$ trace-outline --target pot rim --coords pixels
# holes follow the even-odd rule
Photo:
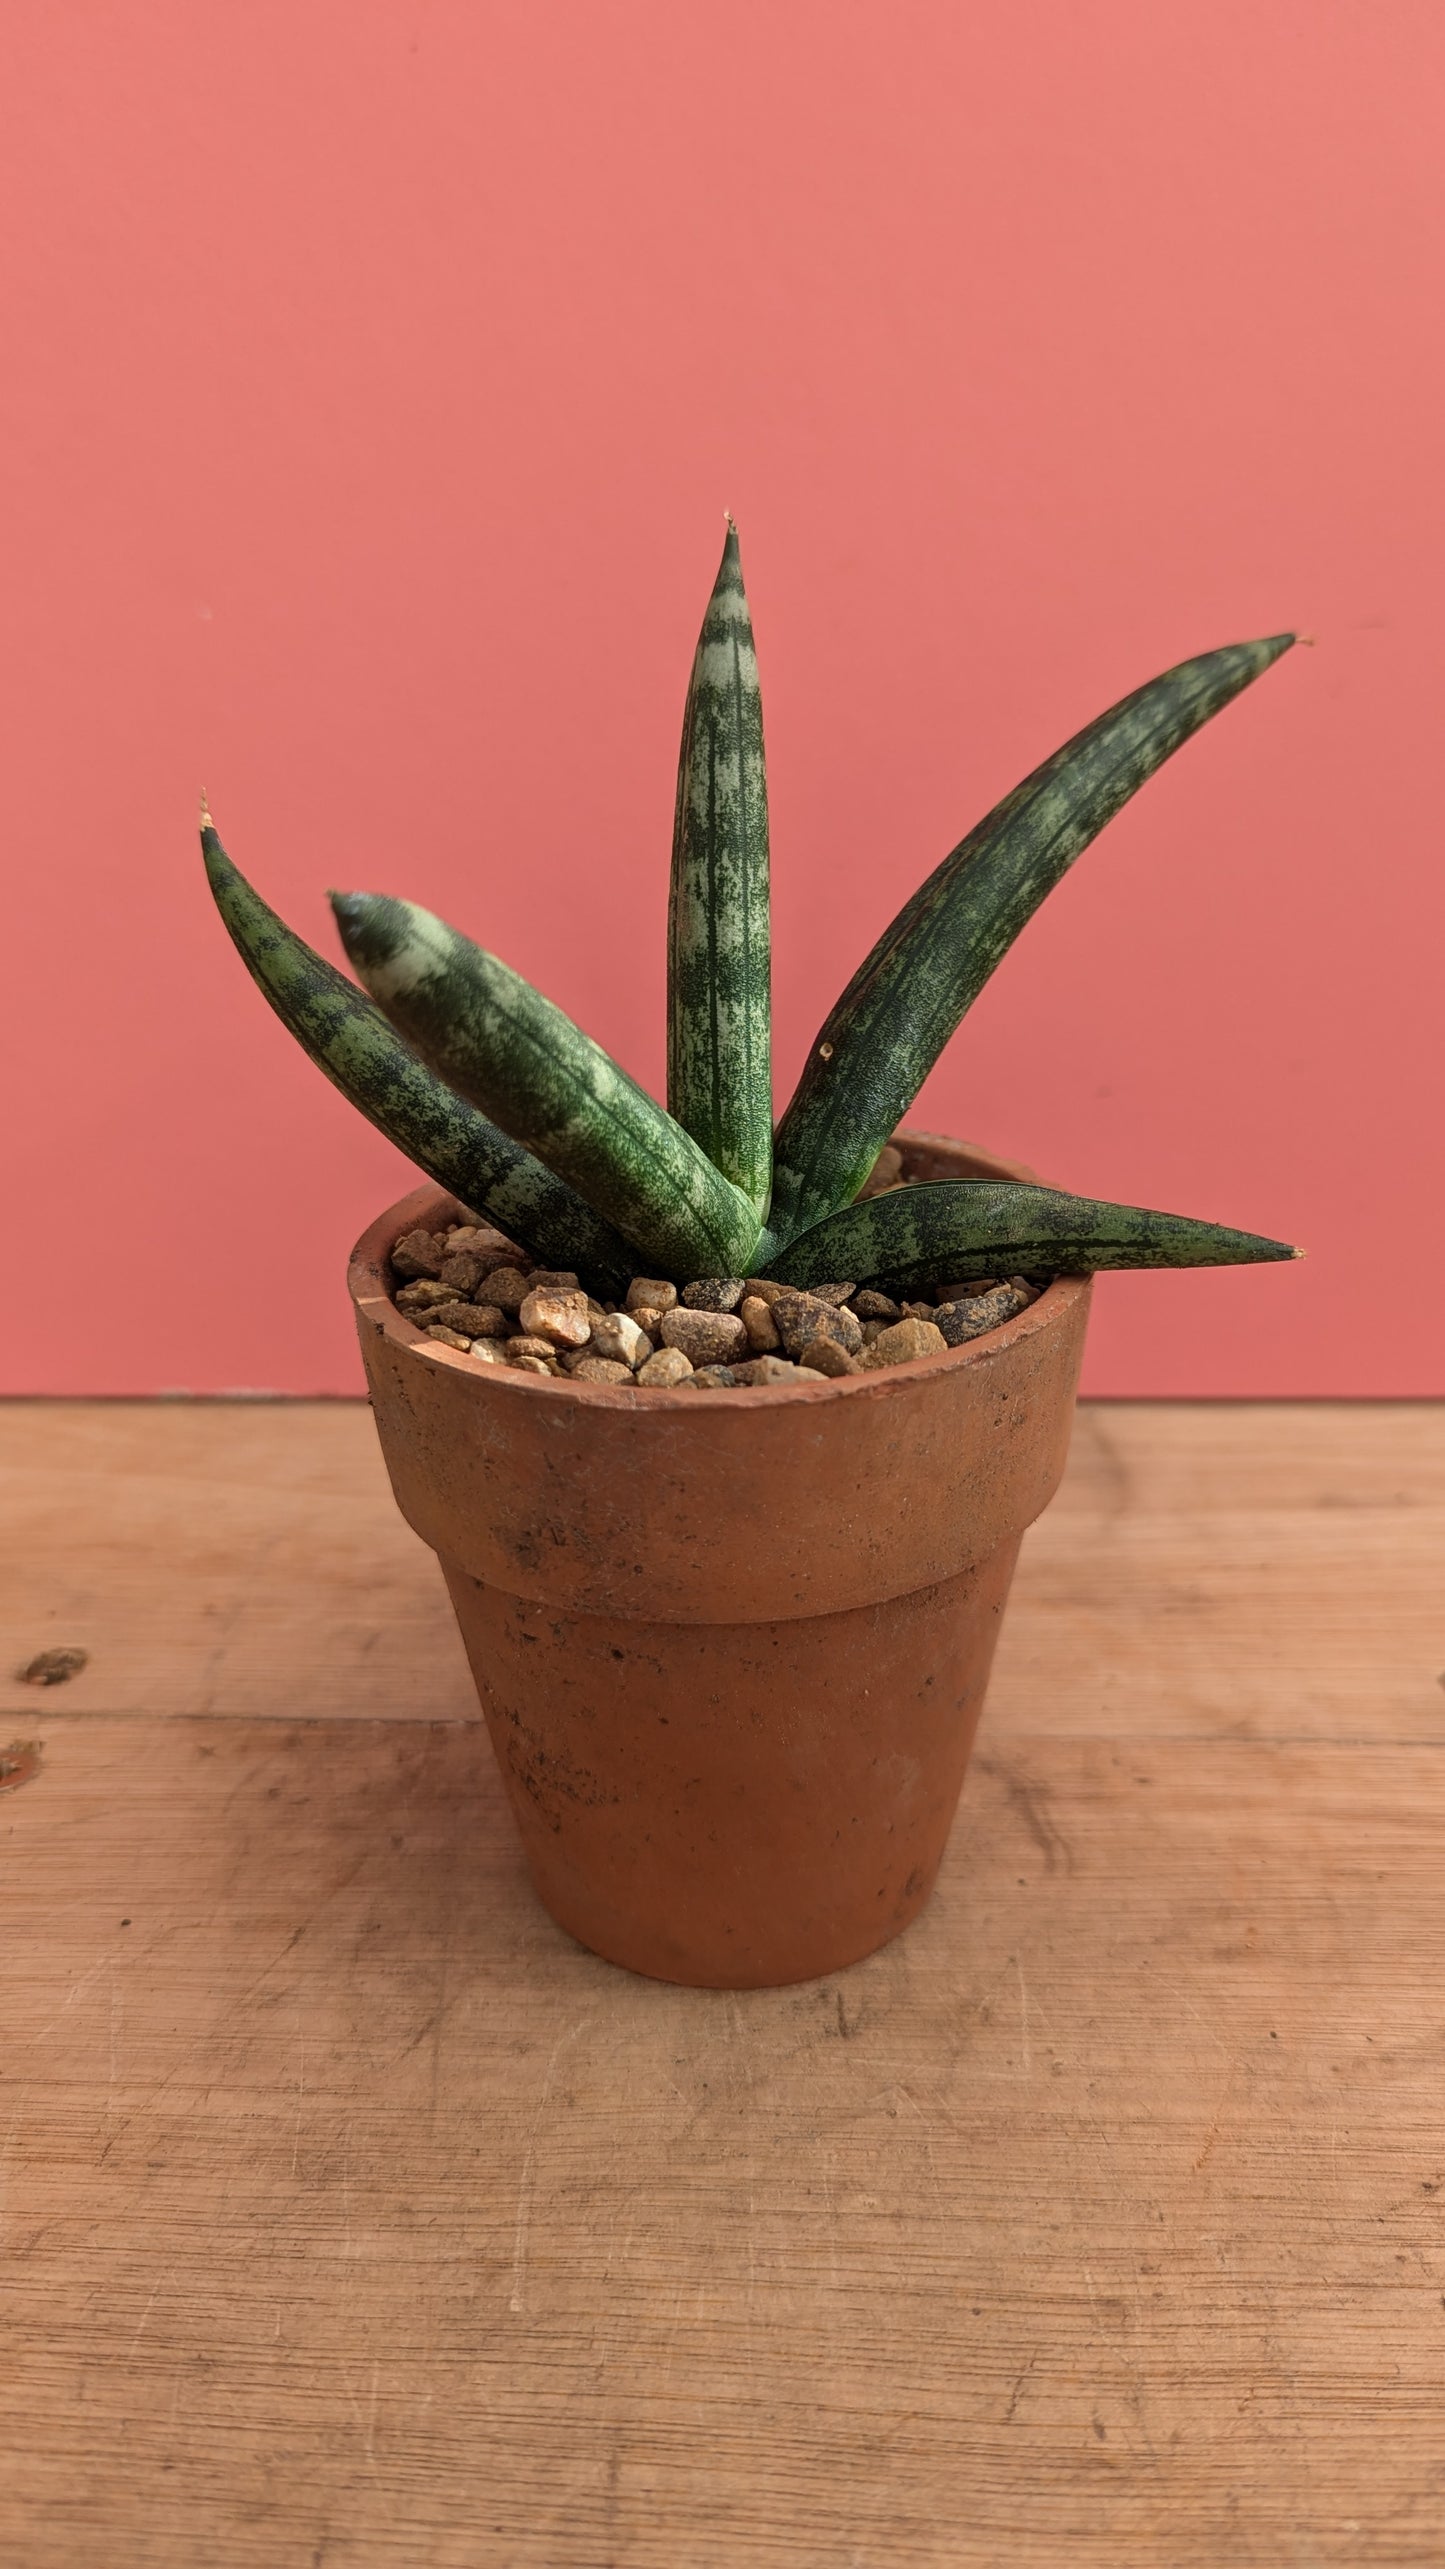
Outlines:
[[[514,1367],[474,1364],[467,1353],[434,1342],[396,1307],[388,1279],[389,1254],[397,1239],[423,1221],[426,1207],[450,1205],[458,1214],[466,1210],[447,1189],[428,1181],[391,1205],[368,1225],[350,1254],[346,1281],[356,1310],[410,1356],[452,1372],[476,1388],[477,1395],[579,1401],[632,1415],[660,1408],[698,1410],[701,1415],[804,1404],[845,1397],[886,1398],[903,1391],[929,1373],[995,1360],[1002,1350],[1059,1321],[1091,1287],[1092,1275],[1057,1277],[1022,1313],[957,1348],[848,1376],[732,1388],[717,1400],[700,1403],[684,1384],[670,1387],[605,1384],[524,1372]],[[1036,1182],[1033,1171],[977,1146],[942,1135],[903,1128],[892,1138],[902,1149],[957,1151],[979,1164],[978,1175]]]

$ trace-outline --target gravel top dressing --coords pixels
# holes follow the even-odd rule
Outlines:
[[[463,1221],[441,1231],[413,1230],[391,1252],[396,1307],[430,1339],[479,1361],[528,1373],[655,1390],[722,1390],[794,1381],[808,1373],[837,1378],[947,1352],[1009,1321],[1037,1298],[1042,1286],[1024,1277],[937,1283],[932,1298],[901,1301],[843,1280],[802,1291],[762,1277],[705,1277],[682,1286],[643,1276],[632,1277],[621,1305],[602,1303],[585,1292],[574,1272],[529,1266],[514,1244],[488,1225]]]

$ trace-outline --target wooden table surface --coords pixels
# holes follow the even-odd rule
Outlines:
[[[577,1950],[530,1897],[434,1563],[397,1520],[359,1404],[17,1404],[0,1413],[5,1597],[1,1740],[40,1742],[39,1770],[0,1796],[0,2338],[5,2419],[0,2558],[20,2569],[966,2569],[1285,2569],[1445,2560],[1445,1406],[1098,1404],[1082,1411],[1066,1488],[1026,1544],[975,1762],[934,1906],[891,1950],[825,1984],[732,1997],[647,1984]],[[88,1648],[83,1674],[43,1693],[12,1673],[47,1645]]]

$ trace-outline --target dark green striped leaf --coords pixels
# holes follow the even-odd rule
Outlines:
[[[1218,649],[1176,667],[1132,694],[1074,737],[1031,775],[950,853],[896,917],[851,981],[814,1041],[799,1085],[777,1130],[770,1230],[777,1239],[788,1239],[853,1198],[962,1017],[1030,917],[1092,838],[1166,759],[1290,646],[1292,635]]]
[[[279,1017],[333,1084],[421,1170],[547,1265],[573,1269],[599,1294],[621,1294],[636,1262],[625,1241],[563,1182],[441,1082],[398,1037],[379,1008],[308,945],[256,894],[228,857],[212,825],[201,831],[206,870],[218,909],[247,968]]]
[[[668,980],[668,1105],[672,1114],[722,1172],[765,1214],[771,1187],[772,1141],[769,842],[761,700],[750,616],[743,585],[736,531],[730,522],[724,553],[699,640],[688,691],[678,776],[669,911]]]
[[[772,1259],[765,1272],[787,1284],[803,1286],[845,1278],[905,1292],[972,1277],[1075,1274],[1105,1270],[1239,1264],[1286,1260],[1303,1254],[1282,1242],[1187,1217],[1084,1198],[1036,1185],[990,1180],[944,1180],[901,1187],[842,1209],[800,1235]]]
[[[677,1123],[565,1014],[504,963],[419,906],[383,896],[333,893],[332,902],[348,957],[389,1019],[439,1075],[529,1148],[635,1245],[650,1271],[682,1282],[698,1276],[745,1273],[759,1238],[759,1216]]]

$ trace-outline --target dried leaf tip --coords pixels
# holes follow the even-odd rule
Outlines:
[[[200,794],[199,826],[202,830],[211,829],[214,825],[208,802],[206,791],[203,787]]]

